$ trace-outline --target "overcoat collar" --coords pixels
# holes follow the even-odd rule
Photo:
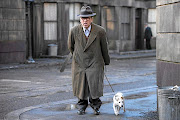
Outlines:
[[[91,30],[90,35],[88,39],[87,43],[84,49],[84,53],[86,51],[88,47],[92,44],[95,39],[97,35],[97,31],[96,27],[92,22],[91,26]],[[84,35],[82,25],[79,25],[79,32],[78,36],[77,36],[80,41],[82,37],[82,35],[83,33]]]

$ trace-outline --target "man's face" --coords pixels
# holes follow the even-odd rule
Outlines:
[[[91,24],[93,20],[93,18],[91,17],[82,17],[81,16],[80,21],[83,27],[88,28]]]

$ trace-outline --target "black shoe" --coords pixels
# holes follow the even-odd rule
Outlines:
[[[97,109],[94,109],[94,115],[99,115],[100,113],[99,109],[95,108]]]
[[[85,114],[85,110],[81,109],[79,109],[77,113],[79,115],[84,115]]]

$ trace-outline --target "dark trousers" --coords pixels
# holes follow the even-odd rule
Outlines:
[[[147,49],[151,49],[150,39],[146,39],[146,47]]]
[[[92,99],[90,96],[89,98],[90,106],[94,109],[99,109],[100,108],[102,103],[100,99],[99,98],[95,99]],[[77,104],[77,108],[80,109],[86,110],[85,109],[87,108],[88,104],[88,100],[84,100],[80,99],[79,100]]]
[[[78,109],[82,109],[85,110],[87,108],[88,104],[88,99],[89,97],[89,102],[91,107],[94,109],[99,109],[100,108],[102,103],[100,99],[99,98],[93,99],[92,99],[88,85],[87,79],[85,82],[86,82],[84,87],[86,88],[84,91],[84,99],[79,99],[77,105],[76,105]]]

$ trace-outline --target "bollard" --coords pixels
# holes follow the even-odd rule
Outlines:
[[[49,44],[48,47],[48,55],[51,56],[57,56],[57,45],[55,44]]]
[[[172,89],[173,87],[171,86],[167,86],[169,87],[162,87],[158,88],[158,108],[159,120],[180,120],[180,91],[179,87],[178,89]]]

